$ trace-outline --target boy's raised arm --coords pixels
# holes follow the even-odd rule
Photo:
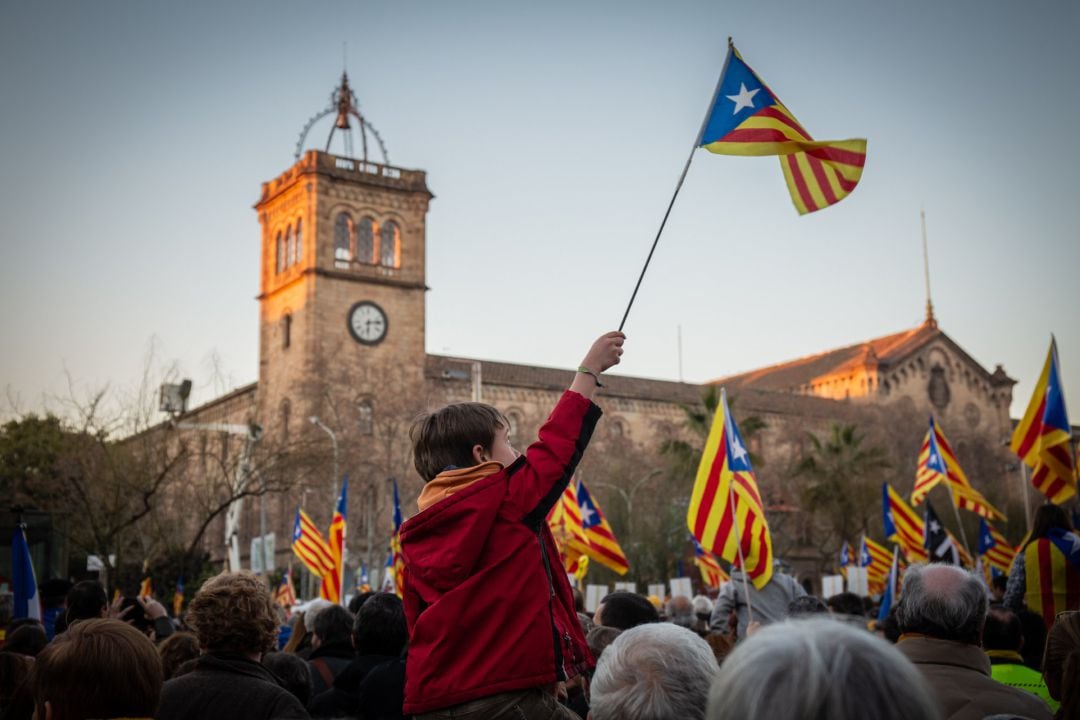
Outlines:
[[[622,346],[625,340],[625,333],[614,331],[604,334],[593,343],[582,362],[569,389],[591,399],[597,387],[602,387],[599,375],[618,363],[623,352]]]

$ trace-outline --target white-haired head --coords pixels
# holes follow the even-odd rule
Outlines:
[[[626,630],[606,649],[599,662],[591,686],[591,715],[594,720],[704,720],[709,688],[719,668],[710,646],[694,632],[672,624],[646,624]]]
[[[871,717],[881,720],[936,720],[942,716],[932,691],[921,674],[895,647],[865,631],[830,619],[815,619],[779,622],[764,628],[741,644],[726,658],[709,695],[708,720],[741,720],[752,717],[792,720],[852,720]]]

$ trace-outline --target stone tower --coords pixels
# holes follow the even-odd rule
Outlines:
[[[351,157],[352,142],[346,141],[346,156],[311,150],[299,154],[296,163],[272,181],[264,183],[256,208],[261,226],[259,415],[283,445],[310,427],[307,418],[330,412],[326,405],[333,400],[338,422],[344,425],[341,408],[350,404],[349,424],[370,422],[372,406],[378,402],[379,374],[390,368],[398,378],[422,386],[425,354],[425,223],[430,198],[424,172],[392,167],[383,153],[383,163],[368,161],[368,136],[383,142],[358,111],[345,74],[324,114],[338,112],[331,138],[338,130],[347,135],[355,124],[364,142],[361,156]]]

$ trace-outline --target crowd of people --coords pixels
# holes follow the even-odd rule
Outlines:
[[[0,720],[181,719],[216,720],[445,718],[555,720],[719,720],[752,718],[917,720],[995,718],[1080,720],[1080,612],[1072,585],[1033,581],[1054,549],[1044,542],[1080,544],[1063,512],[1040,509],[1032,534],[1013,577],[991,589],[979,575],[950,564],[910,565],[889,614],[878,622],[867,599],[848,593],[819,599],[779,569],[761,590],[736,573],[716,597],[671,597],[666,603],[631,592],[608,593],[590,615],[562,569],[546,516],[573,474],[601,413],[590,399],[604,371],[619,361],[622,333],[608,333],[595,342],[534,444],[522,456],[509,443],[509,424],[496,409],[475,402],[449,406],[419,420],[413,433],[416,468],[427,484],[417,514],[404,523],[399,537],[406,562],[401,594],[362,592],[344,606],[313,600],[286,619],[263,578],[248,572],[224,572],[201,585],[181,618],[170,618],[159,602],[137,598],[108,604],[104,588],[90,580],[72,586],[52,627],[21,619],[8,627],[0,657]],[[1061,578],[1080,578],[1063,566]]]

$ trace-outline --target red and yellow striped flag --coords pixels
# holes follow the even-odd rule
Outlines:
[[[311,519],[303,510],[298,508],[294,525],[294,529],[291,547],[294,553],[314,575],[321,578],[331,572],[334,566],[334,562],[329,545],[322,534]]]
[[[981,557],[986,558],[988,570],[991,566],[1004,573],[1009,573],[1016,551],[996,528],[984,519],[980,523],[978,550]]]
[[[1078,468],[1071,440],[1071,427],[1067,416],[1061,380],[1056,342],[1053,338],[1049,352],[1034,392],[1022,419],[1015,429],[1010,444],[1011,448],[1032,471],[1032,484],[1054,503],[1060,504],[1076,494]]]
[[[924,522],[889,484],[883,484],[884,528],[886,540],[895,542],[900,545],[908,562],[926,562],[929,554],[924,546]]]
[[[335,603],[340,602],[342,595],[342,584],[344,573],[344,564],[347,506],[347,496],[348,478],[346,474],[343,480],[328,533],[329,539],[328,546],[332,562],[332,566],[329,572],[323,575],[320,587],[320,597]]]
[[[746,156],[778,155],[792,200],[801,215],[836,204],[853,191],[861,178],[866,156],[866,139],[816,142],[742,58],[733,45],[729,45],[728,58],[698,144],[713,153]]]
[[[698,469],[687,515],[687,522],[691,533],[706,551],[716,554],[727,562],[742,566],[745,573],[756,588],[761,589],[770,581],[773,573],[772,542],[762,503],[747,451],[730,413],[726,399],[726,390],[722,389],[719,403]]]
[[[586,538],[587,544],[579,549],[590,558],[621,575],[627,574],[629,567],[628,561],[599,505],[592,496],[585,484],[580,478],[570,483],[575,486],[576,503],[580,519],[580,525]],[[570,545],[574,547],[577,541],[571,537]]]
[[[932,488],[940,482],[945,481],[948,485],[954,505],[960,509],[968,510],[984,518],[1002,520],[1006,517],[972,486],[960,465],[940,425],[931,417],[929,427],[919,454],[915,485],[912,494],[912,504],[917,505],[921,503]]]
[[[581,559],[588,557],[583,548],[588,548],[588,539],[581,524],[580,509],[577,503],[576,482],[571,481],[549,513],[548,520],[550,529],[563,557],[564,567],[567,573],[575,574],[580,571]]]
[[[715,556],[705,551],[694,538],[695,552],[694,563],[699,569],[704,584],[710,588],[719,588],[722,583],[730,581],[730,577],[724,570]]]

